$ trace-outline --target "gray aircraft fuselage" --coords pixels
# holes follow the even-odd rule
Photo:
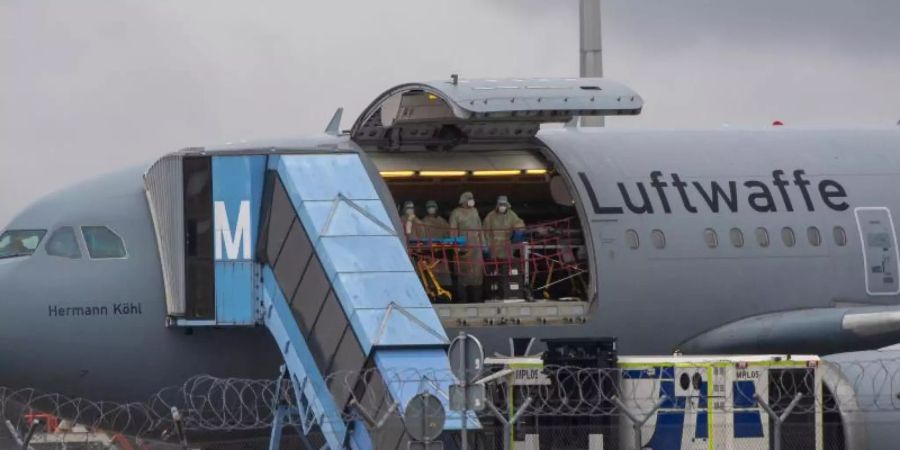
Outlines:
[[[827,353],[872,348],[900,341],[900,328],[894,310],[899,298],[885,272],[896,269],[896,261],[880,261],[882,278],[877,280],[863,253],[868,231],[859,231],[858,208],[883,208],[862,219],[878,221],[878,214],[900,212],[900,129],[847,130],[774,128],[757,130],[724,129],[707,131],[547,130],[537,135],[579,198],[578,208],[591,245],[591,314],[586,324],[559,326],[498,326],[471,329],[493,350],[504,351],[507,337],[617,336],[623,354],[726,351]],[[0,386],[26,386],[96,399],[138,402],[165,386],[177,385],[194,374],[268,379],[276,374],[280,358],[265,328],[167,328],[165,298],[159,254],[139,167],[104,176],[41,199],[16,217],[6,229],[54,229],[61,226],[105,225],[119,233],[126,243],[128,258],[111,260],[67,259],[47,255],[43,245],[31,256],[0,260]],[[312,140],[282,143],[284,148],[329,143],[358,148],[347,136],[321,136]],[[892,231],[880,255],[896,255],[896,236]],[[793,229],[795,243],[789,247],[782,239],[783,228]],[[654,246],[653,229],[664,234],[665,246]],[[733,244],[732,229],[742,230],[742,246]],[[760,245],[758,228],[766,229],[768,245]],[[716,247],[711,248],[707,229],[716,230]],[[631,229],[638,237],[636,249],[626,237]],[[846,234],[846,242],[835,236],[837,226]],[[247,144],[242,149],[269,148]],[[82,255],[88,254],[79,235]]]
[[[551,331],[542,329],[534,335],[605,335],[618,337],[623,353],[668,353],[676,349],[694,353],[726,353],[803,352],[823,354],[876,347],[900,341],[900,328],[890,313],[898,301],[896,278],[879,293],[863,256],[863,240],[855,212],[858,208],[882,208],[896,214],[900,203],[894,183],[900,180],[900,129],[843,130],[774,128],[759,130],[668,131],[604,130],[542,132],[540,137],[566,170],[579,195],[582,214],[590,229],[594,260],[592,275],[597,296],[591,317],[586,327],[559,327]],[[629,247],[624,235],[633,229],[639,238],[636,250]],[[651,235],[657,229],[665,238],[665,248],[655,248]],[[785,228],[792,230],[795,243],[789,247],[781,236]],[[865,328],[854,317],[870,319],[882,328]],[[716,248],[708,246],[707,230],[716,231]],[[846,234],[846,243],[835,243],[836,226]],[[739,229],[743,242],[737,248],[730,234]],[[816,228],[821,242],[815,246],[809,241]],[[764,229],[765,247],[758,240]]]

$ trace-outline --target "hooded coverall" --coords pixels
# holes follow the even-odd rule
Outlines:
[[[483,283],[483,261],[482,248],[484,244],[482,234],[482,222],[476,208],[460,206],[454,209],[450,216],[449,226],[452,234],[458,236],[466,237],[466,244],[465,248],[460,249],[458,275],[459,299],[464,303],[468,301],[477,302],[482,300],[481,287]]]
[[[503,214],[496,209],[486,215],[484,222],[484,234],[489,241],[490,249],[490,257],[494,263],[488,268],[498,272],[502,298],[509,298],[509,272],[513,255],[511,243],[512,230],[524,228],[524,221],[513,211],[509,208]]]

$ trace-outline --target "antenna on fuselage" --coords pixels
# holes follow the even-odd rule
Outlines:
[[[579,10],[580,22],[580,77],[603,77],[602,55],[601,10],[601,0],[579,0],[580,4]],[[605,120],[603,116],[586,116],[580,118],[581,126],[605,126]]]
[[[331,135],[337,136],[340,135],[340,125],[342,117],[343,109],[341,106],[335,112],[333,116],[325,129],[325,133]]]

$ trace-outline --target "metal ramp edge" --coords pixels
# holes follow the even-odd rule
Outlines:
[[[265,322],[278,341],[292,375],[304,380],[304,396],[315,401],[317,417],[332,420],[343,416],[352,392],[363,398],[382,398],[381,404],[361,405],[372,411],[384,410],[387,405],[397,403],[400,413],[392,419],[398,422],[410,398],[425,389],[435,394],[447,405],[449,385],[453,383],[446,354],[448,339],[422,287],[384,205],[357,153],[278,155],[269,158],[257,258],[263,265]],[[389,433],[381,432],[376,443],[357,427],[336,426],[323,430],[331,447],[342,441],[353,448],[405,449],[408,441],[402,423],[388,424]],[[407,374],[426,366],[434,373],[445,373],[443,378],[420,383],[400,380],[398,374]],[[461,427],[461,415],[450,413],[446,422],[448,430]],[[370,375],[368,380],[356,379],[362,371]],[[368,395],[359,389],[379,391]]]
[[[291,382],[302,432],[307,438],[316,433],[320,433],[331,449],[342,449],[346,430],[346,426],[322,375],[316,368],[311,351],[300,331],[288,305],[276,283],[270,267],[264,266],[262,277],[262,316],[263,322],[275,339],[286,365]]]

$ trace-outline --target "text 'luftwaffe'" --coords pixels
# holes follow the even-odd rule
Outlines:
[[[783,211],[791,212],[797,210],[815,211],[817,207],[823,207],[836,211],[843,211],[849,208],[846,190],[840,183],[831,179],[821,179],[813,188],[813,182],[805,178],[805,170],[793,170],[793,180],[784,179],[785,171],[773,170],[771,181],[750,180],[744,181],[685,181],[676,173],[671,173],[666,178],[660,170],[649,173],[649,182],[638,181],[632,186],[622,182],[616,183],[622,201],[617,205],[601,205],[589,179],[584,172],[577,173],[587,192],[594,214],[624,214],[625,209],[636,214],[652,214],[660,210],[667,214],[680,207],[688,213],[698,213],[702,207],[714,213],[725,212],[737,212],[744,206],[761,213]],[[772,188],[777,192],[778,202]]]

